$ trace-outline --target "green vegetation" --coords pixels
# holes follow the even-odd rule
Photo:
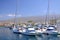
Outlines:
[[[34,21],[30,20],[29,19],[28,23],[32,23]]]

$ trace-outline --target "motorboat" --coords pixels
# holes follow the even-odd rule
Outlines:
[[[43,34],[44,31],[45,33],[46,29],[45,27],[44,29],[44,25],[39,24],[37,25],[36,25],[35,29],[36,35],[40,35],[39,36]]]
[[[21,31],[21,34],[30,36],[34,36],[36,33],[35,34],[35,29],[31,27],[24,29],[22,33]]]
[[[44,33],[48,35],[57,35],[58,33],[58,32],[55,26],[53,25],[49,25],[47,28],[47,29]]]
[[[12,31],[13,29],[13,33],[19,33],[19,29],[18,31],[17,27],[13,27]]]

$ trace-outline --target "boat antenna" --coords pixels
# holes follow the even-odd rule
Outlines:
[[[50,8],[49,5],[50,7],[49,2],[51,0],[48,0],[48,4],[46,16],[45,22],[45,26],[47,24],[48,20],[49,8]]]

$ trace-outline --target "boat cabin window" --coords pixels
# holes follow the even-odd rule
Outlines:
[[[55,29],[57,28],[54,26],[48,26],[48,28],[51,27]]]
[[[51,27],[56,27],[54,26],[48,26]]]
[[[35,30],[38,30],[38,28],[35,28]]]
[[[46,27],[48,26],[43,26]]]
[[[47,29],[47,31],[51,31],[55,29]]]

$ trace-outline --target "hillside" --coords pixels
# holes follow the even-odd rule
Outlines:
[[[60,16],[58,15],[55,16],[51,15],[46,19],[46,16],[37,16],[25,17],[20,17],[15,19],[13,18],[7,20],[3,20],[3,22],[1,19],[0,23],[14,23],[15,20],[17,23],[26,23],[31,20],[31,21],[36,22],[40,22],[41,23],[45,22],[45,20],[49,21],[51,19],[55,19],[60,20]],[[52,18],[52,16],[53,16],[53,17]]]

